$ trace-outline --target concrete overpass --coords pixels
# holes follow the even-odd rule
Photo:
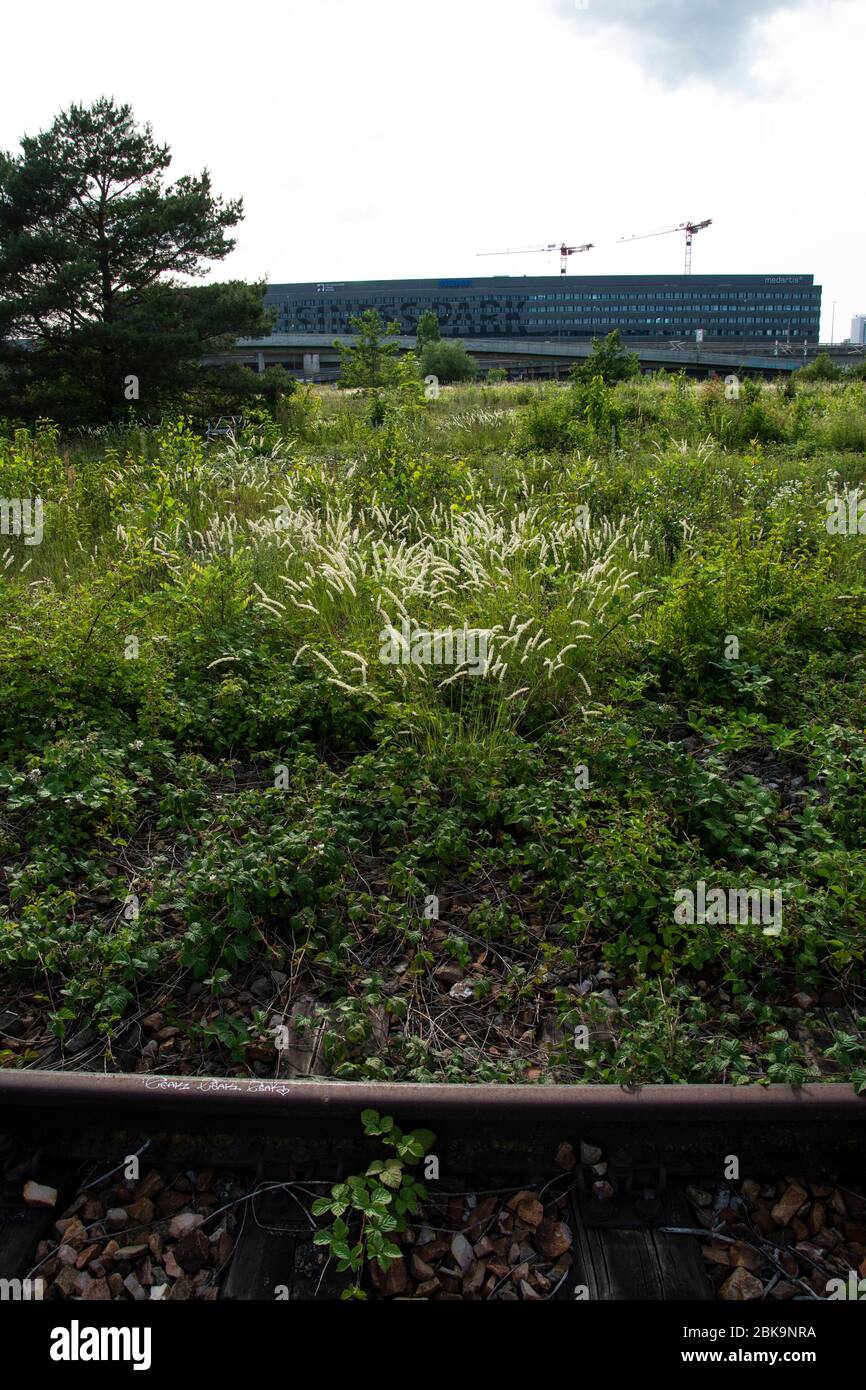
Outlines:
[[[643,371],[667,370],[673,372],[682,370],[693,376],[738,374],[768,375],[793,372],[813,360],[819,351],[827,351],[841,366],[866,361],[866,347],[779,344],[747,343],[740,345],[666,341],[651,343],[623,341],[638,356]],[[206,366],[232,360],[262,372],[268,365],[282,365],[296,377],[319,382],[336,381],[339,377],[339,356],[334,346],[335,334],[289,333],[239,340],[231,352],[203,359]],[[591,352],[590,340],[474,339],[462,339],[465,349],[477,360],[481,371],[503,368],[511,379],[556,379],[566,375],[572,365],[585,359]],[[414,336],[401,336],[394,339],[401,351],[415,350],[417,344]],[[340,334],[335,339],[346,344],[354,343],[356,335]]]

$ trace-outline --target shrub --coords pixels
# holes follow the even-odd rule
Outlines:
[[[420,370],[423,377],[433,375],[442,383],[473,381],[477,373],[477,364],[460,341],[450,340],[439,340],[425,344],[420,357]]]

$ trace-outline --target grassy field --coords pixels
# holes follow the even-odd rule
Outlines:
[[[725,386],[676,378],[582,387],[500,385],[447,389],[433,401],[407,384],[377,398],[304,388],[233,441],[207,445],[182,423],[60,440],[51,427],[7,433],[0,444],[0,497],[43,500],[42,537],[0,536],[0,859],[0,1064],[118,1066],[138,1070],[286,1075],[282,1044],[317,1040],[319,1065],[335,1077],[433,1081],[726,1081],[866,1078],[866,850],[866,563],[854,504],[828,527],[828,501],[853,495],[866,478],[866,385]]]

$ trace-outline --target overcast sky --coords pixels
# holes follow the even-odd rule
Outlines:
[[[866,311],[866,194],[863,171],[866,0],[380,0],[260,0],[250,5],[178,0],[125,5],[112,0],[46,0],[5,8],[0,145],[14,150],[21,135],[46,128],[59,108],[109,93],[128,103],[173,150],[172,177],[210,167],[217,192],[245,198],[236,251],[214,271],[214,278],[301,280],[556,273],[556,256],[528,255],[478,259],[477,252],[559,241],[596,243],[596,250],[571,260],[569,269],[588,274],[681,272],[684,238],[679,234],[619,245],[616,238],[690,220],[715,219],[695,240],[693,270],[708,273],[812,273],[824,287],[823,338],[829,339],[834,299],[836,340],[849,336],[851,314]]]

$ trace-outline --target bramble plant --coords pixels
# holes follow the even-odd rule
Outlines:
[[[328,1248],[337,1261],[337,1272],[352,1271],[356,1276],[355,1282],[342,1291],[341,1299],[362,1299],[367,1297],[360,1284],[365,1263],[375,1260],[380,1270],[386,1272],[393,1262],[402,1257],[401,1248],[389,1237],[402,1234],[407,1227],[407,1215],[416,1215],[427,1195],[426,1187],[405,1170],[407,1164],[413,1164],[422,1159],[436,1138],[430,1130],[420,1129],[404,1134],[389,1115],[380,1117],[376,1110],[368,1109],[361,1114],[365,1135],[381,1138],[383,1144],[394,1150],[393,1156],[373,1161],[364,1175],[357,1175],[333,1186],[330,1196],[317,1199],[311,1208],[314,1216],[332,1214],[334,1219],[330,1229],[316,1231],[313,1244]]]
[[[153,1068],[171,1059],[233,1075],[272,1075],[282,1062],[272,1038],[298,1005],[320,1062],[336,1079],[461,1083],[861,1079],[866,1061],[861,984],[864,969],[866,754],[862,693],[866,628],[866,543],[855,522],[866,487],[866,384],[850,372],[837,382],[798,381],[793,397],[768,382],[694,382],[683,374],[617,381],[459,385],[429,395],[413,354],[389,354],[379,387],[298,386],[273,414],[246,407],[234,435],[206,439],[193,409],[72,433],[49,422],[0,425],[0,1066],[24,1068],[51,1048]],[[716,891],[782,894],[784,931],[767,936],[756,921],[675,921],[676,892],[702,882]],[[485,672],[426,663],[426,633],[487,632]],[[41,497],[45,514],[40,545],[15,532],[15,500]],[[381,660],[383,627],[409,634],[421,660]],[[142,1009],[179,1033],[146,1040],[132,1017]],[[833,502],[846,505],[847,525],[826,528]],[[452,1009],[460,1031],[428,1024]],[[427,897],[439,899],[438,927],[424,914]]]

